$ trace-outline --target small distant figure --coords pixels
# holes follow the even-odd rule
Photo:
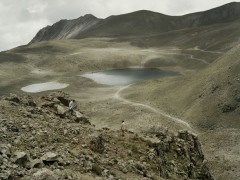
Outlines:
[[[123,136],[125,136],[126,126],[125,121],[123,119],[121,126],[121,136],[125,137]]]
[[[76,111],[77,105],[75,100],[71,100],[69,104],[69,112],[73,115],[74,112]]]

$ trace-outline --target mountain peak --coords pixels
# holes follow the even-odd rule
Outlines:
[[[47,26],[39,31],[35,37],[34,37],[30,43],[39,42],[39,41],[57,39],[67,39],[74,38],[76,35],[85,31],[95,24],[101,20],[91,14],[87,14],[85,15],[80,17],[76,19],[70,20],[63,19],[55,23],[51,26]]]
[[[86,14],[82,16],[81,15],[78,19],[77,17],[77,20],[81,19],[81,20],[85,19],[83,20],[95,20],[100,19],[95,16],[91,14]]]
[[[98,18],[91,14],[86,14],[82,17],[89,18],[93,18],[97,19]]]

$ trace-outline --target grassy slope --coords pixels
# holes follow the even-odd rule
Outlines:
[[[230,127],[240,128],[239,116],[240,114],[239,91],[240,85],[239,76],[240,62],[239,57],[240,53],[239,52],[240,46],[237,46],[218,59],[208,67],[202,70],[194,75],[163,80],[161,79],[142,83],[142,84],[133,85],[130,90],[126,93],[126,97],[138,101],[142,101],[154,103],[155,106],[184,118],[199,128]],[[135,89],[140,89],[141,86],[141,90],[135,92]],[[229,112],[223,112],[228,110],[230,107]]]
[[[201,49],[215,50],[220,51],[226,51],[230,49],[239,42],[239,38],[240,32],[239,28],[240,26],[240,21],[238,20],[233,22],[229,23],[218,24],[196,28],[190,28],[186,29],[178,30],[162,33],[155,35],[137,37],[133,37],[121,38],[119,40],[125,41],[130,41],[132,45],[140,47],[170,47],[175,46],[184,49],[192,48],[197,46]]]

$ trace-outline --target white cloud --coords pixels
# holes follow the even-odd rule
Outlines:
[[[228,0],[159,0],[0,0],[0,51],[9,49],[29,42],[41,28],[47,25],[50,25],[61,19],[72,19],[87,14],[92,14],[98,17],[103,18],[112,15],[122,14],[144,9],[171,15],[180,15],[198,11],[201,11],[222,5],[231,2]]]
[[[1,41],[0,46],[0,50],[6,50],[20,45],[27,44],[38,31],[40,29],[50,23],[48,20],[38,20],[34,21],[31,21],[13,24],[10,24],[3,27],[1,25],[0,30],[0,37]]]

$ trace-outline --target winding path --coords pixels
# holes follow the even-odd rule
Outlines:
[[[118,88],[120,89],[114,94],[114,98],[123,102],[127,104],[129,104],[135,106],[140,106],[145,108],[155,113],[163,116],[169,118],[169,119],[178,123],[188,128],[189,129],[194,131],[190,124],[183,120],[179,118],[173,116],[159,109],[157,109],[148,105],[140,103],[133,102],[124,98],[120,96],[120,93],[124,90],[130,87],[131,85],[132,84]],[[192,54],[182,53],[171,53],[160,52],[163,54],[172,54],[181,55],[185,55],[190,57],[190,59],[194,59],[201,62],[205,64],[210,64],[210,63],[203,59],[197,58]],[[192,50],[204,52],[208,53],[221,54],[223,53],[221,52],[215,51],[211,51],[200,49],[189,49],[190,51]],[[145,59],[145,60],[141,62],[142,67],[149,59]],[[185,49],[168,49],[171,50],[187,50]],[[143,50],[146,51],[152,51],[150,50]]]
[[[202,59],[194,57],[194,55],[193,54],[183,53],[166,52],[158,52],[161,54],[172,55],[170,54],[174,55],[178,55],[189,56],[190,59],[192,59],[202,62],[204,64],[208,64],[206,65],[211,64],[204,59]],[[200,49],[168,49],[166,50],[175,51],[199,51],[209,53],[218,54],[222,54],[222,52],[216,51],[211,51]],[[149,59],[146,59],[141,62],[141,66],[145,66],[143,65],[145,64],[149,61],[152,60],[148,58]],[[146,49],[148,50],[141,50],[143,51],[152,52],[156,52],[156,50],[152,50]],[[159,56],[155,55],[156,58]]]
[[[210,64],[210,63],[203,59],[197,58],[194,57],[194,55],[185,53],[179,53],[181,54],[177,53],[169,53],[161,52],[161,54],[172,55],[178,55],[189,56],[190,59],[193,59],[199,61],[204,64],[208,64],[206,65]],[[149,59],[146,59],[141,62],[141,66],[145,66],[143,65],[145,64],[149,61],[152,60],[148,58]],[[159,56],[155,56],[156,58]]]
[[[140,106],[145,108],[155,113],[163,116],[169,118],[169,119],[178,123],[185,126],[186,127],[192,130],[193,130],[189,123],[186,122],[181,119],[175,117],[163,111],[150,106],[145,104],[133,102],[124,98],[120,96],[121,91],[122,91],[130,87],[132,85],[128,85],[126,86],[120,87],[118,91],[114,94],[114,98],[118,100],[122,101],[127,104],[129,104],[135,106]]]

